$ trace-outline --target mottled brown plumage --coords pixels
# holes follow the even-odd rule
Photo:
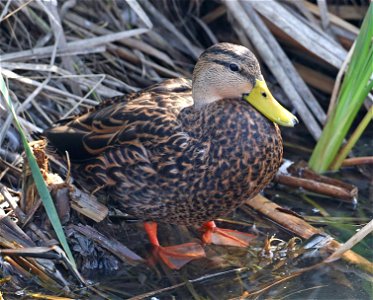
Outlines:
[[[191,81],[184,79],[171,79],[131,95],[108,100],[85,114],[62,121],[54,127],[45,131],[48,141],[62,153],[67,150],[73,165],[73,175],[92,190],[99,188],[107,192],[110,198],[121,206],[124,211],[141,219],[178,224],[200,224],[231,212],[243,202],[257,194],[274,176],[280,165],[282,154],[282,141],[278,126],[266,118],[241,97],[251,91],[257,79],[262,79],[258,63],[252,53],[245,47],[222,43],[209,48],[201,57],[196,66],[193,78],[193,94]]]

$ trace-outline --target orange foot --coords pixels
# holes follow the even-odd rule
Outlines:
[[[250,234],[241,232],[233,230],[218,228],[214,221],[210,221],[203,224],[201,228],[204,233],[202,239],[205,244],[212,244],[229,246],[246,247],[249,245],[250,241],[254,239],[257,236]]]
[[[193,260],[205,257],[205,252],[201,245],[193,242],[173,246],[165,247],[160,246],[157,236],[157,223],[153,222],[144,222],[144,227],[148,235],[150,242],[154,248],[154,253],[156,257],[161,259],[169,268],[174,269],[180,269],[186,264]]]

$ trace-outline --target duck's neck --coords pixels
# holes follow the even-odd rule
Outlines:
[[[194,106],[195,109],[198,110],[202,109],[203,107],[220,99],[221,97],[220,95],[216,94],[215,90],[210,86],[205,84],[203,84],[197,81],[193,83],[192,96],[193,96]]]
[[[194,103],[194,107],[197,109],[201,109],[202,107],[220,100],[223,99],[237,98],[241,94],[239,90],[235,86],[229,82],[226,84],[222,84],[222,79],[210,70],[203,70],[196,73],[198,74],[193,74],[192,85],[192,95]]]
[[[211,103],[215,102],[221,98],[220,95],[215,94],[212,88],[206,87],[201,86],[201,87],[197,89],[193,89],[193,95],[194,107],[197,111],[201,109],[205,106]]]

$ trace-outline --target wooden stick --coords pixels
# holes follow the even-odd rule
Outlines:
[[[343,167],[353,166],[367,164],[373,164],[373,156],[368,156],[366,157],[357,157],[345,159],[342,164]]]
[[[317,229],[295,215],[287,213],[278,205],[272,202],[268,199],[258,194],[257,196],[245,202],[245,204],[266,217],[296,235],[304,239],[308,239],[312,236],[316,234],[327,235],[321,229]],[[342,256],[343,259],[350,263],[356,264],[368,273],[373,274],[373,263],[361,256],[351,250],[347,250]],[[341,244],[334,240],[326,245],[326,250],[333,253]]]
[[[357,193],[356,189],[352,191],[334,185],[316,181],[316,180],[301,178],[293,176],[280,175],[276,175],[276,182],[292,187],[299,188],[303,188],[306,190],[316,193],[328,196],[337,198],[343,200],[344,202],[351,203],[356,205],[356,200],[355,198]]]

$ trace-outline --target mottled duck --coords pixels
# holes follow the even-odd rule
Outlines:
[[[207,49],[199,58],[194,69],[192,81],[183,78],[167,80],[135,93],[107,100],[85,113],[58,122],[55,127],[46,130],[45,135],[51,144],[61,153],[68,152],[72,165],[73,175],[91,189],[103,191],[126,212],[144,221],[145,229],[158,256],[171,268],[179,268],[191,260],[204,256],[204,249],[196,242],[167,247],[160,247],[157,236],[157,221],[171,224],[202,225],[204,243],[209,243],[238,246],[247,246],[251,235],[237,231],[218,228],[212,220],[231,212],[245,201],[253,197],[270,182],[279,168],[283,152],[282,139],[277,125],[294,126],[298,120],[274,99],[264,81],[257,59],[250,50],[242,46],[226,43],[219,43]]]

